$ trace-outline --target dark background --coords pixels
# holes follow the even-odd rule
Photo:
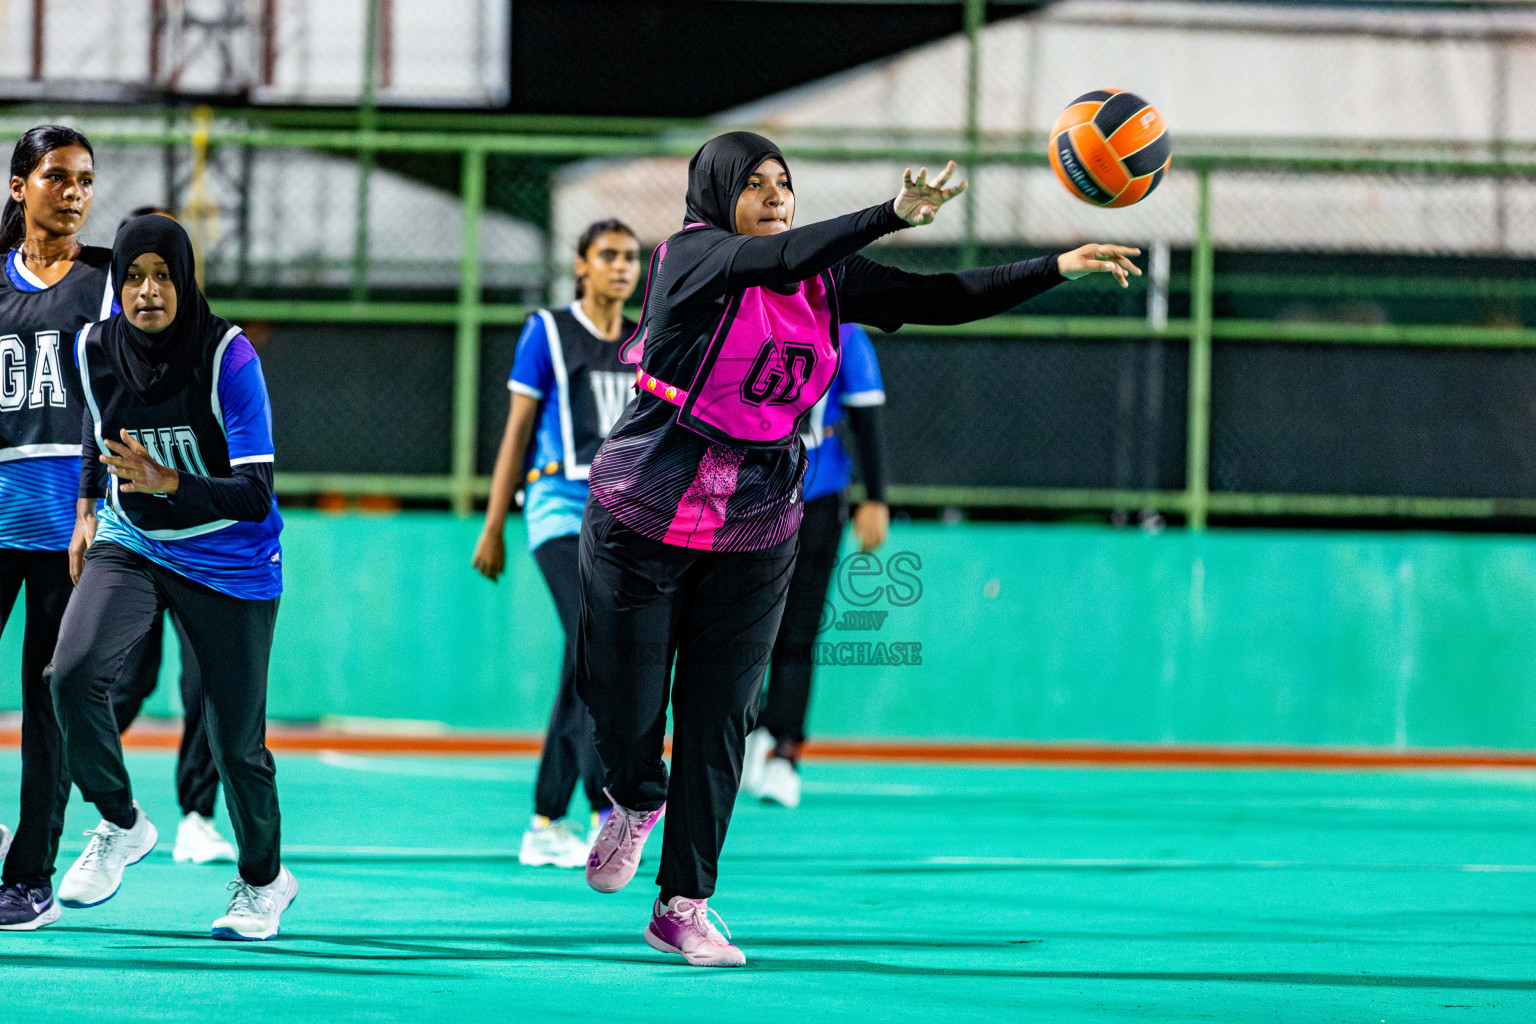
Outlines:
[[[787,2],[767,0],[514,0],[512,7],[512,68],[510,112],[519,113],[662,117],[701,117],[778,93],[786,89],[962,31],[964,10],[959,2]],[[1024,13],[1038,3],[989,4],[988,20]]]

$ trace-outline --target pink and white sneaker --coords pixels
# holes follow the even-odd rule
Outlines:
[[[692,900],[678,896],[664,905],[658,898],[653,909],[653,917],[643,936],[647,944],[660,951],[682,955],[693,966],[731,967],[744,966],[746,962],[745,954],[729,940],[729,931],[724,936],[710,919],[712,913],[724,928],[723,919],[707,906],[707,900]]]
[[[591,888],[602,893],[617,892],[629,883],[637,871],[646,839],[665,811],[665,805],[650,813],[629,810],[619,805],[605,789],[612,804],[612,812],[604,823],[590,851],[586,866],[586,878]]]

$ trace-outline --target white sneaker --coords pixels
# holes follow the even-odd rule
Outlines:
[[[775,746],[775,740],[767,728],[757,728],[747,735],[744,749],[742,775],[740,785],[740,792],[753,796],[758,796],[764,779],[767,762]]]
[[[14,835],[5,825],[0,825],[0,860],[4,859],[11,845]]]
[[[762,801],[777,803],[789,809],[797,808],[801,800],[801,780],[795,765],[785,758],[775,757],[769,760],[763,774],[763,780],[757,794]]]
[[[523,835],[519,855],[519,862],[528,866],[542,866],[551,865],[562,868],[573,868],[583,866],[588,858],[589,845],[584,838],[578,837],[572,832],[568,819],[551,820],[536,814]]]
[[[226,887],[233,892],[227,914],[213,922],[211,936],[215,939],[256,941],[272,938],[279,933],[281,915],[292,903],[296,897],[298,888],[296,879],[284,865],[275,880],[264,886],[253,886],[238,877]]]
[[[92,840],[63,878],[57,894],[60,903],[70,908],[86,908],[98,905],[113,897],[119,888],[126,867],[138,863],[153,850],[158,840],[158,832],[135,800],[133,805],[136,816],[132,829],[123,829],[103,819],[96,828],[85,833]]]
[[[190,862],[199,865],[215,862],[233,863],[237,861],[237,853],[233,845],[218,832],[213,820],[191,811],[179,822],[172,860],[178,863]]]

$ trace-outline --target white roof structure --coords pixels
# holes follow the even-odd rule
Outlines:
[[[1163,112],[1173,141],[1173,170],[1154,195],[1130,210],[1098,210],[1069,196],[1047,169],[993,164],[971,171],[981,242],[1050,245],[1093,240],[1190,244],[1195,234],[1195,181],[1179,164],[1181,140],[1202,149],[1349,153],[1529,151],[1536,134],[1536,13],[1523,9],[1380,9],[1163,0],[1066,0],[982,29],[979,123],[990,145],[1040,146],[1056,114],[1079,94],[1117,87],[1143,95]],[[1523,182],[1424,177],[1221,172],[1213,177],[1212,226],[1216,244],[1224,248],[1423,252],[1536,252],[1536,187]],[[787,92],[723,116],[721,125],[755,125],[786,143],[895,142],[912,132],[953,133],[957,157],[965,121],[966,39],[959,35]],[[553,239],[557,252],[569,246],[586,222],[609,215],[626,219],[651,243],[681,227],[686,159],[590,162],[569,169],[555,193]],[[872,204],[894,194],[902,167],[889,163],[800,162],[793,163],[801,224]],[[960,211],[946,210],[934,226],[893,236],[893,245],[954,244],[963,235]]]
[[[252,154],[248,246],[249,283],[259,286],[344,287],[350,282],[357,223],[357,165],[351,158],[301,149],[255,149]],[[459,283],[462,204],[456,194],[377,168],[371,174],[368,219],[369,285],[451,289]],[[110,246],[119,219],[136,207],[165,201],[165,172],[160,148],[102,145],[96,148],[97,185],[94,205],[82,237],[87,243]],[[484,282],[491,287],[517,287],[541,282],[546,238],[538,226],[489,210],[480,225]],[[235,281],[239,196],[236,172],[239,150],[231,146],[220,151],[220,166],[206,177],[214,212],[201,238],[196,220],[177,210],[198,244],[211,281],[227,284]]]

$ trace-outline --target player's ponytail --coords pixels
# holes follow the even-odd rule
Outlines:
[[[576,247],[576,253],[579,258],[586,259],[588,251],[599,235],[611,232],[626,234],[638,240],[638,235],[627,225],[618,219],[606,219],[594,222],[585,229],[579,238]],[[575,284],[575,297],[578,301],[584,297],[585,283],[583,278],[578,277]]]
[[[27,178],[47,154],[57,149],[69,146],[82,146],[95,158],[92,146],[83,134],[68,127],[56,125],[39,125],[25,132],[17,142],[10,159],[10,177]],[[0,218],[0,254],[15,248],[25,239],[25,212],[21,204],[8,194]]]

